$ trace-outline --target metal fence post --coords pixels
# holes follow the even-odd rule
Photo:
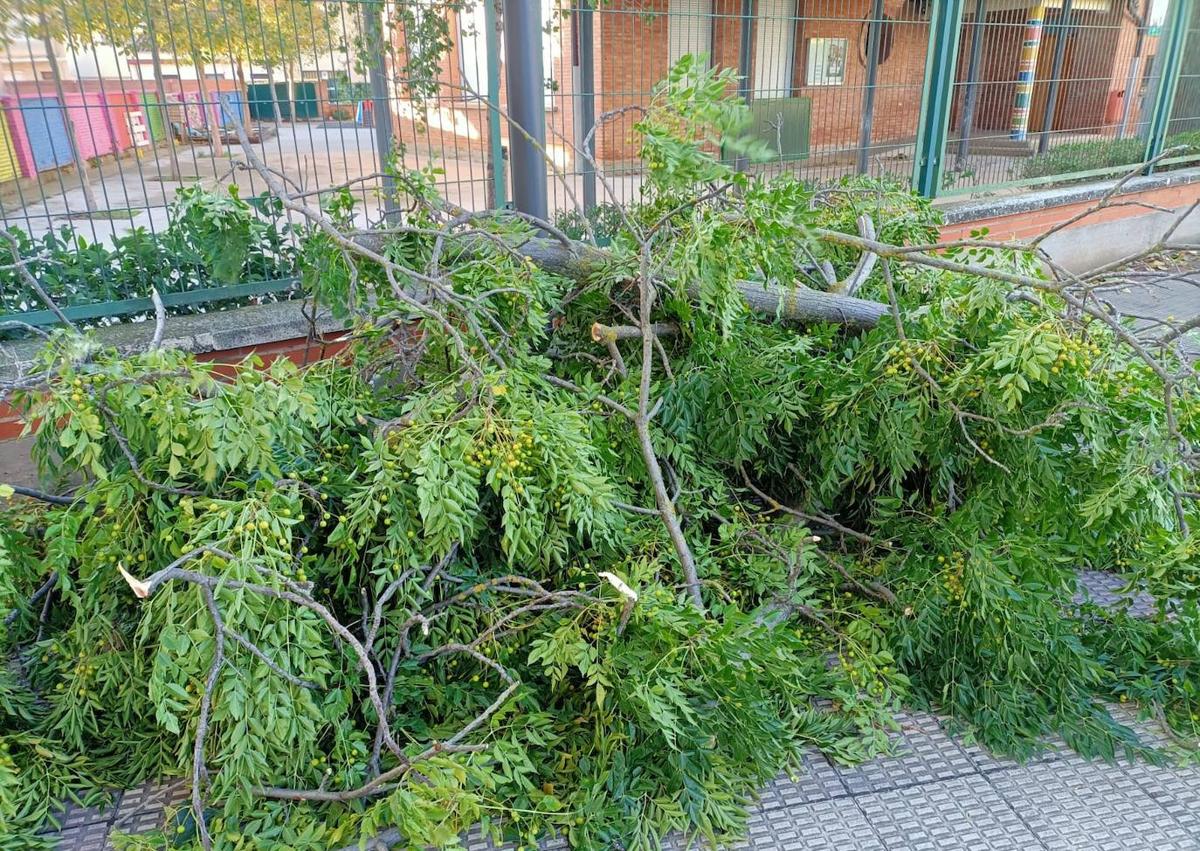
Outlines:
[[[542,37],[541,4],[523,0],[504,0],[504,23],[506,72],[510,131],[509,138],[513,179],[513,197],[516,210],[544,220],[547,216],[547,164],[544,157],[546,135],[544,77],[542,63]]]
[[[382,182],[383,210],[385,219],[392,220],[398,209],[395,178],[391,171],[393,125],[390,106],[386,66],[386,52],[383,37],[383,3],[378,0],[368,0],[362,4],[368,73],[372,102],[372,116],[380,168],[383,173]],[[268,77],[271,91],[274,97],[274,82]]]
[[[595,124],[594,32],[594,13],[591,0],[580,0],[576,13],[575,37],[578,48],[577,58],[579,73],[577,92],[578,126],[578,143],[583,155],[581,167],[583,211],[585,215],[597,206],[597,186],[594,162],[595,150],[594,128]]]
[[[755,35],[755,0],[742,0],[740,14],[740,28],[738,70],[738,94],[747,105],[752,100],[753,92],[751,78],[751,60]],[[736,170],[745,171],[749,162],[746,157],[739,155],[734,162]]]
[[[1062,0],[1055,28],[1057,33],[1050,80],[1042,117],[1042,129],[1037,148],[1038,154],[1048,151],[1061,84],[1067,42],[1071,35],[1072,0]]]
[[[982,47],[986,13],[986,0],[976,0],[976,4],[972,24],[971,44],[966,79],[966,89],[961,113],[956,168],[962,169],[969,155],[971,133],[973,129],[974,117],[979,91],[978,79],[982,56]]]
[[[1156,81],[1152,109],[1147,127],[1147,141],[1144,160],[1149,161],[1160,155],[1164,148],[1168,127],[1180,76],[1183,56],[1185,51],[1189,25],[1195,0],[1172,0],[1164,30],[1164,36],[1159,45],[1158,51],[1160,72]],[[1146,167],[1145,174],[1151,173],[1154,169],[1153,165]]]
[[[958,53],[959,37],[963,14],[963,0],[933,0],[930,16],[929,42],[917,134],[914,162],[913,185],[917,192],[929,198],[934,198],[939,191],[944,170],[944,157]]]
[[[501,209],[507,206],[507,191],[506,160],[502,137],[502,122],[500,108],[500,34],[501,21],[498,7],[501,0],[483,0],[487,78],[487,89],[490,179],[491,183],[489,206],[495,209]]]
[[[868,25],[867,74],[864,94],[863,115],[857,154],[857,170],[861,175],[869,172],[869,151],[872,139],[876,91],[878,81],[879,59],[881,36],[884,25],[884,7],[883,0],[873,0]]]

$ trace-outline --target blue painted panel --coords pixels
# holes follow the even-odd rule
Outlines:
[[[222,127],[233,127],[246,121],[242,95],[240,91],[220,92],[221,118]]]
[[[71,148],[63,109],[56,98],[21,98],[20,107],[35,166],[39,172],[68,165],[72,162]]]
[[[42,171],[71,164],[71,152],[64,112],[58,100],[52,97],[24,98],[20,100],[20,107],[36,170]]]

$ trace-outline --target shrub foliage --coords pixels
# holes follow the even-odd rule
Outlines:
[[[618,209],[604,262],[581,281],[528,260],[534,226],[512,217],[466,218],[440,203],[421,174],[406,177],[412,212],[366,252],[342,236],[346,205],[333,200],[304,246],[303,266],[323,299],[358,322],[345,354],[300,368],[285,360],[216,366],[172,350],[120,355],[68,330],[56,334],[12,398],[26,416],[44,472],[70,495],[53,503],[11,501],[0,525],[0,605],[8,664],[0,674],[0,847],[25,847],[54,801],[161,777],[184,777],[195,795],[160,835],[126,840],[130,847],[339,848],[374,838],[407,846],[452,845],[472,823],[525,843],[557,833],[579,848],[653,848],[672,829],[720,842],[738,835],[754,791],[813,747],[850,762],[884,751],[901,704],[933,706],[993,749],[1025,756],[1056,732],[1084,754],[1153,753],[1105,707],[1128,698],[1163,716],[1182,737],[1196,735],[1198,629],[1195,448],[1200,442],[1200,410],[1185,362],[1133,340],[1125,326],[1045,274],[1030,254],[976,242],[904,263],[905,247],[935,240],[938,218],[925,202],[894,187],[858,180],[818,192],[785,178],[763,181],[735,173],[711,152],[736,149],[743,108],[724,98],[728,77],[679,65],[638,124],[650,185],[639,205]],[[847,280],[861,259],[854,242],[860,216],[875,220],[881,255],[857,293],[889,307],[866,331],[750,312],[742,292],[747,281],[785,293]],[[1148,619],[1073,603],[1079,566],[1115,571],[1173,606]]]

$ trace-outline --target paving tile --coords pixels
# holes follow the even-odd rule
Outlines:
[[[901,731],[896,740],[898,748],[897,756],[880,758],[852,767],[835,767],[848,792],[852,795],[868,794],[894,788],[950,779],[976,773],[978,768],[961,746],[945,733],[935,716],[922,713],[899,715]]]
[[[147,832],[161,826],[165,807],[183,802],[188,796],[187,786],[182,780],[174,783],[149,783],[125,792],[117,809],[113,822],[113,828],[126,833],[136,833]]]
[[[746,841],[734,846],[739,849],[754,849],[764,851],[880,851],[887,851],[861,811],[850,798],[840,798],[791,808],[760,811],[753,813],[748,821]]]
[[[1200,768],[1194,765],[1185,767],[1165,766],[1154,766],[1141,762],[1126,768],[1126,772],[1141,789],[1180,824],[1196,842],[1200,849]]]
[[[54,819],[63,831],[98,823],[108,823],[113,818],[113,799],[105,806],[84,806],[74,803],[69,803],[64,807],[53,814]]]
[[[1198,846],[1195,838],[1120,767],[1090,762],[1077,758],[1065,758],[1051,763],[1027,766],[1024,770],[992,773],[987,778],[1043,844],[1050,851],[1194,851]]]
[[[756,809],[764,810],[795,807],[815,802],[846,796],[848,792],[841,780],[838,770],[820,753],[810,751],[803,755],[801,768],[793,774],[777,778],[761,790]]]
[[[1061,738],[1056,737],[1044,743],[1044,749],[1025,760],[1019,760],[1006,756],[995,754],[979,743],[968,743],[958,740],[960,746],[968,756],[974,766],[981,772],[987,773],[995,771],[1020,770],[1028,766],[1051,763],[1062,758],[1071,750]]]
[[[109,826],[108,821],[103,821],[75,827],[57,834],[56,838],[58,851],[106,851]]]
[[[1104,608],[1112,608],[1126,601],[1130,601],[1129,614],[1134,617],[1150,617],[1156,613],[1157,607],[1153,598],[1143,591],[1131,591],[1127,589],[1127,581],[1121,576],[1104,571],[1082,569],[1077,571],[1078,589],[1075,598],[1075,603],[1091,602]]]
[[[1042,848],[1041,844],[1017,814],[998,793],[986,777],[978,774],[945,781],[862,796],[854,799],[888,851],[982,851]]]

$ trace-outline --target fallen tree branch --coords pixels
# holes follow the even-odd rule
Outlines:
[[[864,250],[860,255],[858,262],[852,272],[844,281],[838,282],[830,287],[830,292],[851,296],[855,296],[858,290],[870,275],[878,261],[878,256],[874,251]],[[865,239],[873,240],[877,237],[873,221],[866,214],[858,216],[857,223],[859,235]]]
[[[886,306],[878,302],[799,286],[787,288],[751,281],[740,281],[737,287],[748,308],[755,313],[778,317],[783,321],[801,323],[828,322],[859,330],[865,330],[875,326],[887,312]],[[545,271],[582,283],[611,265],[612,257],[607,251],[576,242],[568,247],[557,241],[543,238],[532,238],[514,246],[515,250]],[[382,251],[387,241],[384,235],[365,232],[357,235],[353,240],[374,254]],[[466,237],[463,241],[467,250],[483,250],[492,243],[476,239],[476,245],[471,245],[472,238]]]
[[[8,485],[15,494],[49,504],[65,506],[71,505],[75,502],[75,498],[71,496],[51,494],[29,487],[18,485]]]
[[[32,606],[52,591],[57,584],[58,580],[58,574],[56,571],[51,573],[47,579],[31,596],[27,604]],[[11,625],[19,616],[21,612],[21,608],[13,608],[6,616],[4,622],[5,627]]]
[[[607,325],[597,322],[591,326],[591,335],[594,342],[613,342],[631,339],[640,339],[642,335],[640,327],[632,325]],[[675,336],[680,332],[677,323],[653,323],[652,329],[656,337]]]
[[[779,502],[756,486],[751,479],[744,465],[740,465],[739,469],[744,483],[755,495],[773,509],[790,515],[807,523],[820,524],[828,527],[839,534],[870,544],[876,543],[876,539],[866,534],[845,526],[829,516],[822,514],[811,514],[791,507]]]

